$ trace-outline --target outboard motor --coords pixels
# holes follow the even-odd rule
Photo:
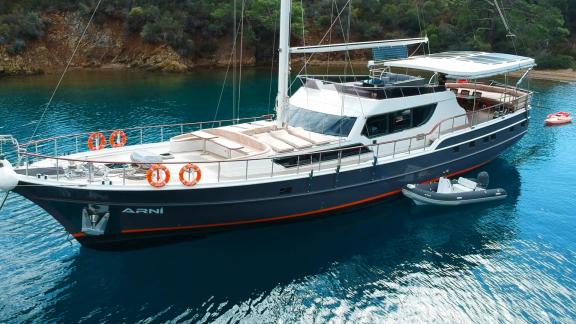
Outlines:
[[[477,180],[478,186],[482,187],[483,189],[487,189],[489,184],[489,174],[486,172],[480,172],[477,177]]]

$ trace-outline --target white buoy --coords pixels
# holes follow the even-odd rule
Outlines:
[[[7,192],[15,189],[19,181],[18,176],[14,170],[10,162],[7,160],[2,159],[0,162],[0,191],[4,191]]]

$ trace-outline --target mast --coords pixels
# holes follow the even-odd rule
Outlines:
[[[291,5],[291,0],[281,0],[280,9],[280,26],[279,49],[279,60],[278,83],[278,90],[276,106],[277,122],[279,127],[282,127],[284,123],[284,118],[283,113],[287,107],[289,98],[288,95],[289,75],[290,71],[289,63],[290,57],[290,27]]]

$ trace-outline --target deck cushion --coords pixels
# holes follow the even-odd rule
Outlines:
[[[271,132],[270,133],[271,136],[280,140],[290,145],[299,149],[301,149],[308,148],[312,146],[312,143],[306,140],[300,138],[289,133],[285,130],[280,130]]]

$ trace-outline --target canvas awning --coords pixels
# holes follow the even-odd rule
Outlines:
[[[441,73],[446,74],[449,78],[476,79],[484,78],[520,70],[533,68],[536,64],[534,59],[526,57],[514,55],[497,53],[477,52],[445,52],[441,53],[422,56],[415,56],[407,59],[383,62],[384,65],[390,67],[414,69]]]

